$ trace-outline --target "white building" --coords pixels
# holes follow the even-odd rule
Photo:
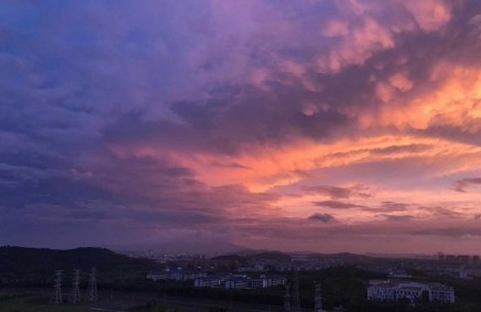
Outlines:
[[[453,288],[445,285],[439,284],[432,284],[431,287],[431,301],[437,301],[453,303],[455,302],[455,297]]]
[[[249,285],[250,279],[244,276],[234,276],[225,282],[225,289],[249,289]]]
[[[252,289],[267,288],[271,285],[270,280],[264,277],[263,278],[251,279],[249,281],[249,288]]]
[[[406,300],[412,303],[422,301],[432,302],[435,301],[449,303],[454,303],[455,299],[453,288],[440,284],[409,282],[401,282],[385,281],[381,282],[377,281],[378,282],[371,282],[371,286],[368,287],[367,292],[367,299],[375,301],[395,302],[397,301]]]
[[[219,274],[215,275],[197,278],[194,281],[194,287],[223,287],[227,289],[254,289],[267,288],[279,285],[285,284],[286,280],[283,276],[273,276],[267,277],[263,275],[258,278],[251,278],[244,275],[223,274]]]
[[[384,282],[379,282],[375,281],[377,282],[370,282],[373,284],[367,288],[367,298],[368,300],[379,301],[396,301],[396,288],[397,284],[388,281]]]
[[[194,287],[210,287],[215,288],[224,286],[225,283],[228,277],[224,275],[212,275],[214,276],[209,276],[201,277],[194,279]]]
[[[407,300],[412,303],[416,302],[425,301],[431,301],[430,290],[429,285],[420,283],[400,283],[396,288],[396,301]]]
[[[176,269],[166,269],[162,271],[158,272],[151,272],[147,273],[146,278],[156,281],[161,280],[173,280],[178,282],[183,281],[192,280],[196,278],[207,276],[207,273],[194,271],[184,270],[181,267]]]

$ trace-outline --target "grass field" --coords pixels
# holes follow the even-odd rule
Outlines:
[[[229,307],[228,303],[221,301],[204,300],[200,301],[196,301],[191,298],[162,298],[157,295],[147,294],[125,293],[118,293],[113,300],[104,299],[96,303],[96,307],[87,306],[85,302],[80,306],[75,306],[67,304],[53,305],[47,303],[48,292],[12,293],[3,294],[0,290],[0,312],[88,312],[100,311],[115,312],[119,311],[132,312],[221,312],[230,310],[233,312],[247,312],[279,311],[278,307],[269,307],[261,305],[234,303]]]
[[[0,302],[0,312],[84,312],[107,311],[115,311],[117,310],[112,310],[88,307],[63,305],[53,305],[37,303],[28,302],[25,298],[17,298],[12,300],[4,301]],[[131,312],[187,312],[188,310],[176,308],[158,307],[148,307],[143,306],[131,308],[124,311]]]
[[[28,302],[27,298],[17,298],[13,299],[0,302],[0,312],[92,312],[93,310],[88,307],[81,307],[64,305],[58,306]]]
[[[118,312],[122,311],[131,312],[188,312],[189,310],[179,307],[171,307],[168,305],[146,304],[143,300],[124,300],[118,299],[113,302],[99,302],[98,307],[94,307],[83,305],[79,306],[71,305],[66,303],[58,305],[54,305],[46,303],[46,295],[45,293],[33,291],[25,292],[14,290],[12,291],[0,292],[0,312],[93,312],[97,311]]]
[[[9,291],[7,292],[0,292],[0,312],[90,312],[94,311],[90,307],[80,306],[74,306],[66,304],[58,305],[52,305],[44,303],[45,299],[44,295],[36,292]]]

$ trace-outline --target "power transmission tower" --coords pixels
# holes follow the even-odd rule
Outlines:
[[[321,288],[321,284],[317,282],[315,282],[315,297],[314,299],[315,307],[314,311],[317,312],[324,312],[324,310],[322,308],[322,301]]]
[[[72,290],[71,297],[70,299],[72,303],[80,303],[81,299],[79,287],[80,279],[80,270],[76,269],[75,271],[74,269],[72,284]]]
[[[57,270],[55,274],[54,284],[53,288],[53,292],[50,301],[50,303],[55,304],[61,304],[63,301],[62,296],[61,285],[62,279],[62,275],[63,271],[61,270]]]
[[[286,284],[285,287],[285,293],[283,297],[284,299],[284,311],[286,312],[290,312],[291,310],[291,304],[290,300],[291,300],[290,292],[289,287],[290,289],[290,284]]]
[[[95,302],[98,301],[98,297],[96,279],[96,269],[94,266],[91,270],[87,291],[87,300],[91,302]]]
[[[300,312],[300,301],[299,286],[299,282],[298,271],[296,267],[294,267],[293,289],[292,306],[293,312]]]

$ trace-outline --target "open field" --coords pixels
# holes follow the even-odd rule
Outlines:
[[[0,292],[0,312],[87,312],[107,310],[110,311],[118,311],[114,309],[104,309],[99,307],[89,306],[85,304],[77,305],[72,305],[67,303],[59,305],[48,304],[48,291],[41,289],[29,290],[13,289],[2,289]]]
[[[193,298],[172,297],[163,295],[128,292],[121,292],[113,294],[107,292],[99,294],[100,300],[90,307],[86,302],[76,306],[68,304],[54,305],[48,304],[49,290],[47,289],[24,290],[18,289],[2,289],[0,292],[0,312],[81,312],[106,311],[159,312],[157,311],[171,312],[186,312],[193,311],[198,312],[221,311],[242,312],[281,311],[283,306],[268,306],[235,302],[231,303],[224,301]]]
[[[20,296],[16,297],[13,297],[9,299],[3,298],[4,300],[0,301],[0,311],[3,312],[92,312],[92,309],[88,307],[76,306],[71,306],[65,305],[59,306],[47,305],[49,304],[34,302],[39,297],[25,296],[26,297]]]
[[[59,306],[55,306],[49,305],[39,304],[24,302],[20,300],[16,300],[9,302],[4,302],[0,303],[0,311],[5,312],[92,312],[93,310],[87,307],[81,307]]]

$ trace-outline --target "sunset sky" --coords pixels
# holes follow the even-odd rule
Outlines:
[[[288,251],[407,253],[458,253],[481,254],[481,0],[128,0],[37,1],[2,0],[0,10],[0,244],[63,248],[82,246],[157,246],[161,248],[219,250],[231,245]]]

